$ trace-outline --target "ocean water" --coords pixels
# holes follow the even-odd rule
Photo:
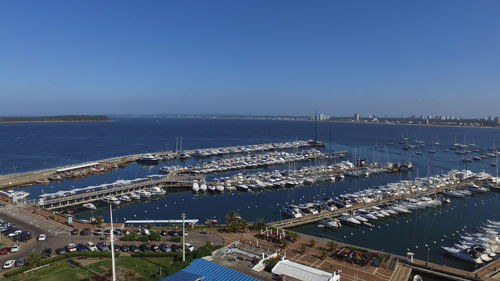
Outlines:
[[[392,162],[413,161],[414,171],[398,174],[383,174],[361,179],[347,179],[333,183],[253,193],[234,193],[195,195],[188,191],[168,193],[165,197],[129,204],[122,204],[115,209],[114,217],[118,223],[128,219],[173,219],[185,212],[189,218],[205,219],[214,218],[222,220],[227,212],[235,210],[250,221],[262,216],[267,221],[281,219],[280,206],[292,202],[298,203],[332,196],[420,176],[425,176],[452,169],[468,168],[474,171],[484,171],[495,174],[497,169],[489,164],[496,159],[489,159],[467,163],[461,161],[462,155],[443,150],[456,142],[474,144],[479,148],[500,146],[500,130],[485,128],[442,127],[318,122],[318,139],[326,143],[325,150],[349,150],[348,159],[363,158],[370,162]],[[174,150],[177,137],[183,137],[183,149],[253,144],[309,139],[314,137],[314,122],[303,121],[208,119],[118,118],[108,123],[30,123],[0,124],[0,174],[34,170],[78,163],[127,154]],[[419,259],[426,260],[428,253],[430,261],[466,268],[471,266],[445,256],[440,249],[440,245],[453,245],[454,236],[476,227],[487,219],[499,219],[500,196],[495,192],[464,199],[454,199],[451,204],[438,208],[419,211],[406,216],[396,216],[380,221],[374,229],[342,227],[339,231],[324,231],[313,225],[300,226],[297,231],[336,239],[350,243],[404,255],[408,251],[414,252]],[[113,182],[118,179],[131,179],[157,173],[160,165],[174,165],[180,162],[173,161],[155,166],[144,166],[133,163],[122,169],[113,170],[108,173],[46,185],[36,185],[22,190],[30,192],[32,200],[42,193]],[[423,155],[416,155],[414,150],[404,151],[398,143],[402,136],[407,136],[412,140],[424,141],[427,145],[421,149]],[[102,215],[107,216],[105,208],[75,214],[80,218]],[[298,164],[297,167],[317,164],[312,161]],[[435,154],[426,153],[431,148],[437,150]],[[197,159],[191,159],[185,164],[193,164]],[[271,169],[287,169],[287,165]]]

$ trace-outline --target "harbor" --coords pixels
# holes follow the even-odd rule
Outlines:
[[[393,248],[383,244],[372,245],[370,241],[380,241],[397,227],[408,226],[398,232],[401,237],[406,237],[415,231],[410,227],[420,216],[437,229],[432,223],[437,216],[459,212],[455,206],[464,202],[479,204],[494,204],[497,192],[491,179],[495,174],[495,166],[483,166],[480,162],[463,162],[460,155],[436,149],[436,153],[417,155],[401,148],[402,144],[388,144],[375,146],[370,141],[361,146],[356,144],[333,143],[322,137],[322,146],[296,146],[308,141],[274,141],[261,145],[238,145],[210,146],[219,148],[197,148],[192,143],[186,151],[178,147],[165,153],[136,153],[125,165],[118,162],[107,171],[99,160],[55,168],[51,182],[34,182],[32,186],[4,189],[4,196],[11,198],[27,195],[24,201],[29,206],[52,212],[63,218],[70,216],[76,221],[83,224],[100,216],[106,217],[106,205],[114,205],[115,223],[168,223],[179,220],[178,214],[185,212],[200,225],[207,221],[217,221],[223,224],[227,213],[233,209],[251,222],[262,217],[270,227],[284,228],[303,233],[378,250],[388,251],[406,258],[406,252],[415,252],[417,261],[427,261],[424,244],[432,245],[428,262],[437,265],[444,263],[471,272],[475,270],[471,264],[456,258],[441,248],[452,246],[457,242],[449,241],[444,237],[429,242],[427,236],[411,238],[413,248],[396,238]],[[452,237],[450,229],[434,231]],[[453,219],[454,225],[463,223]],[[467,180],[458,179],[468,174]],[[452,182],[450,173],[456,173]],[[489,172],[482,174],[483,167]],[[445,143],[437,147],[448,147]],[[433,183],[440,186],[433,189]],[[486,262],[479,269],[490,264]],[[484,187],[490,191],[480,191]],[[457,191],[465,191],[461,196]],[[174,214],[166,217],[161,214]]]

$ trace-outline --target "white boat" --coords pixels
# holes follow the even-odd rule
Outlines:
[[[148,191],[144,190],[141,190],[136,193],[142,198],[150,198],[152,194]]]
[[[337,218],[341,221],[340,222],[345,224],[357,226],[361,225],[361,222],[357,220],[353,217],[349,216],[341,216]]]
[[[194,180],[196,181],[193,181],[192,190],[194,192],[198,192],[200,189],[198,182],[199,181]]]
[[[103,202],[107,204],[119,205],[120,204],[120,200],[119,200],[115,197],[109,196],[107,196],[103,198]]]
[[[131,200],[132,199],[128,196],[126,195],[122,195],[118,197],[119,200],[125,202],[130,202]]]
[[[200,186],[199,184],[200,191],[204,192],[207,191],[207,187],[206,182],[202,181],[204,182],[201,182]]]
[[[221,192],[225,191],[224,190],[224,186],[222,185],[217,185],[215,186],[216,190],[216,191]]]
[[[474,257],[472,252],[467,249],[465,250],[459,249],[452,247],[442,247],[442,249],[446,251],[449,254],[460,259],[470,262],[478,264],[482,264],[484,262],[478,257]]]
[[[140,200],[141,196],[140,198],[140,195],[134,192],[133,192],[131,193],[130,194],[130,198],[134,200]]]
[[[321,220],[318,225],[318,227],[329,228],[337,228],[341,227],[341,223],[338,220],[330,218],[326,218],[326,219]]]
[[[151,195],[165,195],[166,193],[167,192],[163,189],[157,186],[153,186],[155,187],[148,188],[147,191],[151,193]]]
[[[94,204],[90,203],[86,203],[82,205],[84,207],[88,209],[95,210],[96,208],[96,206]]]

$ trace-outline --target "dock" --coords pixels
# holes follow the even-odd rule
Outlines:
[[[51,178],[60,178],[61,181],[66,177],[71,177],[80,175],[85,176],[88,171],[88,175],[93,173],[91,168],[95,168],[107,171],[107,170],[121,167],[125,167],[128,163],[136,162],[143,154],[136,154],[126,155],[81,163],[39,170],[0,175],[0,189],[8,189],[26,185],[27,186],[41,182],[47,181]],[[251,152],[271,151],[283,150],[302,147],[319,147],[325,145],[320,142],[309,140],[305,141],[297,141],[283,142],[268,144],[256,144],[247,146],[262,147],[260,150],[256,149]],[[201,152],[218,151],[228,154],[240,147],[244,147],[245,145],[240,146],[233,146],[213,148],[194,149],[178,151],[163,151],[151,153],[166,159],[178,159],[180,152],[190,156],[196,156]]]
[[[193,179],[199,180],[202,178],[198,176],[191,176],[187,177],[183,176],[165,176],[160,178],[144,180],[142,181],[129,184],[118,185],[113,187],[75,194],[53,198],[41,198],[31,202],[45,209],[50,210],[60,209],[78,206],[86,203],[90,203],[101,200],[107,196],[118,196],[124,194],[128,194],[132,192],[137,191],[156,186],[166,187],[167,189],[191,187]]]
[[[269,223],[269,226],[279,228],[287,228],[294,227],[306,224],[314,223],[326,218],[330,218],[341,215],[341,213],[346,212],[351,212],[363,208],[368,208],[370,207],[388,203],[406,198],[412,196],[411,194],[405,194],[403,195],[395,196],[381,200],[376,201],[368,203],[364,203],[356,204],[350,207],[340,208],[336,210],[332,211],[324,211],[318,214],[312,214],[304,216],[297,218],[291,218],[277,221]],[[455,189],[459,188],[472,181],[464,181],[457,184],[453,184],[434,189],[432,191],[425,193],[429,195],[440,193],[446,190]],[[413,195],[416,195],[422,192],[416,192]]]

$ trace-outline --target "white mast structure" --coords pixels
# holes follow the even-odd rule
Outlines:
[[[110,219],[111,225],[110,223],[111,228],[110,233],[111,253],[112,263],[112,280],[115,281],[116,281],[116,276],[115,259],[114,240],[114,234],[113,221],[112,210],[112,206],[110,203],[109,207],[110,211]]]

